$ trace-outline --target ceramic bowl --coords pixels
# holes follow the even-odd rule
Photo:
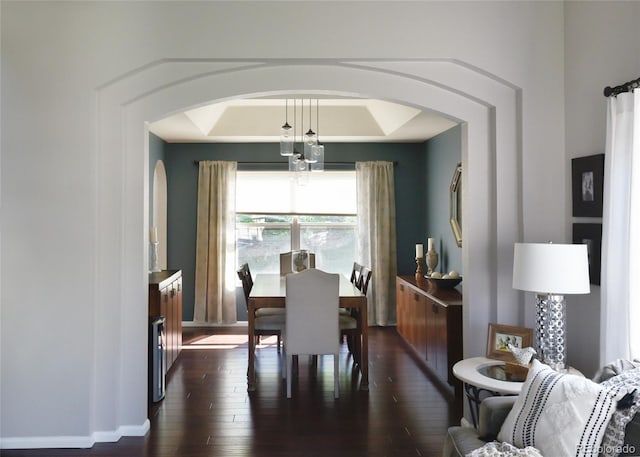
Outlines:
[[[451,289],[458,285],[462,280],[462,276],[455,278],[445,278],[447,279],[439,278],[432,278],[425,275],[425,277],[429,283],[440,289]]]

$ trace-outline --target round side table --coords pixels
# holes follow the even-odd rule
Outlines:
[[[490,396],[509,395],[518,395],[522,389],[524,378],[516,380],[509,380],[514,378],[508,371],[504,370],[505,362],[484,357],[476,357],[458,361],[452,368],[454,376],[463,382],[465,394],[468,400],[474,428],[477,428],[479,405],[483,399]]]

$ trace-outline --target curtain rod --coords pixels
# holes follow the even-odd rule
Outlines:
[[[605,97],[616,96],[621,93],[628,92],[636,88],[640,87],[640,78],[630,81],[618,86],[613,87],[613,88],[609,86],[605,87],[603,92]]]
[[[288,165],[288,162],[278,161],[235,161],[239,164],[256,165]],[[354,161],[346,161],[342,162],[324,162],[325,165],[354,165],[357,163]],[[199,166],[200,161],[196,160],[194,162],[194,166]],[[398,165],[398,161],[393,161],[393,165],[396,166]]]

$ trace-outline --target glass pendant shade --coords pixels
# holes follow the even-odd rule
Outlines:
[[[310,163],[310,170],[316,172],[323,171],[324,167],[324,145],[318,144],[311,148],[311,153],[310,157],[314,160]]]
[[[295,160],[293,155],[289,156],[288,157],[288,169],[290,172],[294,172],[295,170],[296,163],[293,161]]]
[[[305,135],[304,150],[304,158],[307,163],[314,163],[315,161],[313,158],[312,149],[317,143],[317,137],[314,131],[310,129]]]
[[[303,171],[307,171],[308,167],[306,162],[303,157],[298,151],[294,150],[293,154],[289,158],[289,171],[294,172]]]
[[[311,129],[310,129],[306,132],[305,137],[305,143],[311,146],[317,144],[317,136],[315,132]]]
[[[281,127],[280,146],[280,156],[292,156],[294,151],[293,150],[294,138],[292,128],[287,122]]]

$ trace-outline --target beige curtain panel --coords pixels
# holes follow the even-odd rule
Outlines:
[[[395,287],[395,281],[397,270],[395,196],[394,183],[394,166],[392,162],[376,162],[356,162],[356,172],[358,211],[358,230],[359,248],[362,264],[369,265],[372,271],[371,285],[368,294],[368,325],[388,326],[396,324]]]
[[[199,166],[197,216],[195,290],[194,321],[201,323],[233,323],[237,321],[235,286],[235,187],[237,163],[224,161],[200,161]]]

